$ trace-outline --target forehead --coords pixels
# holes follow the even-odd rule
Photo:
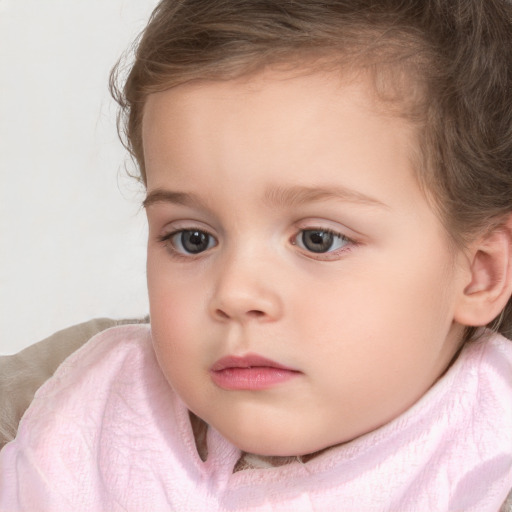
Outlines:
[[[314,102],[319,90],[345,94],[351,92],[354,100],[358,96],[368,108],[385,116],[394,117],[401,117],[409,121],[423,121],[428,95],[425,77],[406,61],[392,62],[365,60],[361,62],[354,62],[354,58],[345,58],[343,54],[328,54],[316,58],[305,56],[300,59],[296,56],[284,61],[278,61],[259,67],[254,71],[245,72],[242,67],[238,76],[216,79],[194,79],[182,84],[174,85],[165,91],[151,94],[145,98],[142,119],[147,121],[147,111],[151,109],[150,104],[170,91],[182,101],[186,98],[197,102],[206,90],[211,96],[217,91],[217,99],[221,99],[224,91],[229,90],[229,99],[239,98],[245,101],[252,93],[263,92],[269,101],[273,95],[279,102],[281,93],[290,94],[292,87],[295,93],[302,92],[303,98],[298,98],[304,105]]]
[[[362,139],[373,139],[375,143],[382,142],[384,136],[389,147],[385,152],[388,157],[413,155],[416,144],[415,128],[400,116],[391,115],[375,93],[371,79],[367,75],[355,74],[342,75],[332,72],[283,72],[271,70],[252,76],[223,81],[206,81],[186,84],[150,96],[145,107],[142,130],[145,162],[148,172],[155,168],[154,158],[168,157],[175,162],[183,155],[189,164],[191,159],[201,166],[209,162],[198,162],[203,158],[211,158],[213,154],[236,157],[239,151],[271,153],[286,165],[295,165],[297,171],[304,166],[305,152],[313,153],[315,167],[329,157],[330,150],[340,145],[342,140],[345,145],[359,147]],[[354,151],[353,156],[364,160],[368,155]]]
[[[372,128],[379,130],[385,125],[392,128],[399,138],[407,138],[407,144],[400,142],[402,148],[414,146],[414,127],[398,114],[396,108],[391,109],[388,101],[381,100],[375,89],[375,82],[368,73],[345,73],[304,70],[299,71],[268,70],[252,75],[226,81],[199,81],[178,86],[166,91],[149,95],[145,106],[142,128],[145,165],[150,168],[155,149],[170,145],[178,137],[182,144],[185,138],[215,139],[215,134],[211,132],[213,126],[222,124],[240,132],[258,133],[258,140],[254,140],[253,146],[259,145],[270,149],[276,139],[275,134],[290,144],[289,156],[299,152],[304,139],[324,145],[336,143],[339,134],[321,129],[333,113],[340,109],[340,120],[347,103],[358,108],[357,124],[350,130],[345,130],[344,136],[355,137]],[[222,140],[217,140],[220,149]],[[350,122],[357,122],[355,117]]]

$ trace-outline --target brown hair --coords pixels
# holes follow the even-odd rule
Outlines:
[[[371,71],[378,93],[402,105],[402,114],[417,122],[420,142],[418,168],[419,178],[455,242],[461,246],[474,234],[498,225],[512,212],[512,3],[507,0],[162,0],[155,9],[135,48],[135,59],[123,87],[119,88],[121,65],[117,65],[111,76],[111,90],[120,107],[120,133],[140,169],[140,179],[146,183],[141,130],[144,105],[148,95],[193,80],[222,80],[248,74],[271,64],[338,66],[340,74],[348,66]],[[495,327],[503,333],[512,331],[512,299]]]

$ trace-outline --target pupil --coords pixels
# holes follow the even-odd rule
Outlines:
[[[199,231],[184,231],[181,236],[181,241],[183,246],[187,252],[194,253],[200,253],[208,248],[208,236],[206,233]]]
[[[305,247],[309,250],[313,252],[320,253],[328,251],[331,247],[333,242],[333,236],[331,233],[323,231],[314,231],[308,230],[303,232],[302,236],[302,240]]]

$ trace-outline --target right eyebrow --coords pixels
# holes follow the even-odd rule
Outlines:
[[[148,193],[142,204],[145,209],[152,205],[159,203],[165,203],[178,204],[186,206],[204,206],[201,200],[196,196],[192,194],[184,192],[178,192],[165,189],[156,189]]]

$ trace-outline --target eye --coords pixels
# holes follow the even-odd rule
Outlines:
[[[303,249],[315,253],[323,253],[332,252],[342,248],[350,242],[349,239],[338,233],[329,230],[315,229],[310,229],[299,232],[294,241],[294,243]]]
[[[181,230],[164,237],[164,240],[169,240],[174,250],[182,254],[199,254],[217,245],[215,238],[208,233],[200,230],[193,230]]]

